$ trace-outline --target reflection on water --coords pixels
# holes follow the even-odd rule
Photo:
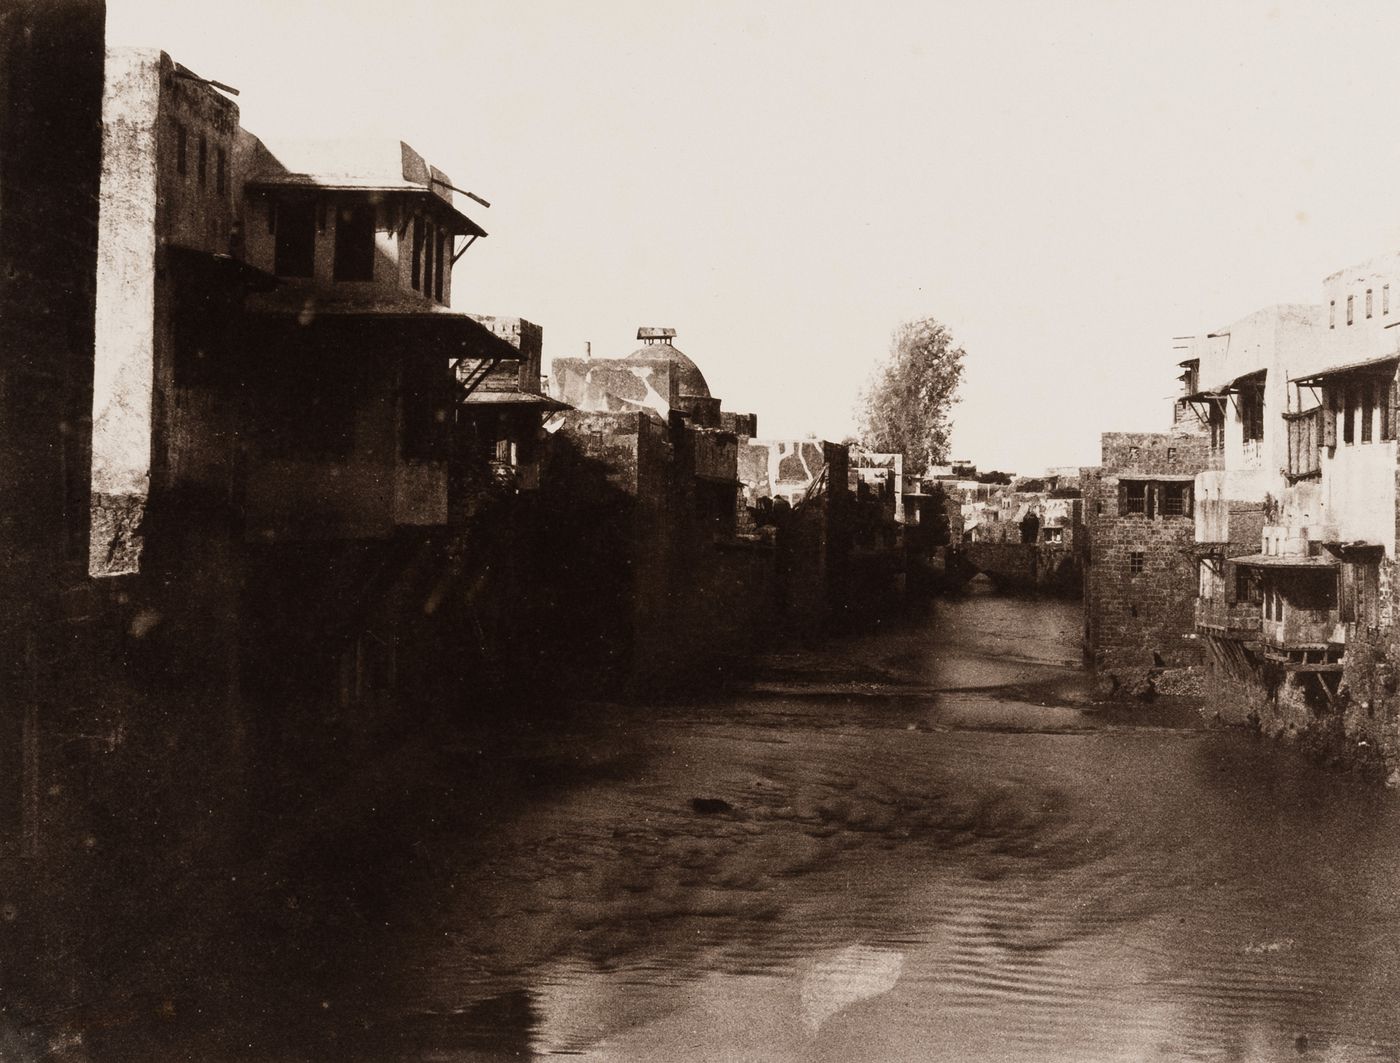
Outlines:
[[[1093,706],[1077,666],[1078,606],[977,596],[939,605],[927,624],[837,646],[822,657],[779,660],[760,691],[717,704],[599,710],[512,749],[535,783],[504,795],[483,784],[473,814],[455,822],[434,857],[451,871],[410,917],[358,931],[353,957],[275,990],[276,1003],[234,1008],[213,1045],[193,1019],[162,1042],[170,1058],[474,1060],[573,1057],[595,1060],[1400,1060],[1400,820],[1393,799],[1296,761],[1287,751],[1237,733],[1200,731],[1189,708]],[[446,756],[441,771],[470,772]]]
[[[896,949],[853,945],[820,957],[802,975],[800,991],[803,1025],[814,1035],[829,1018],[852,1004],[889,992],[897,983],[904,964],[904,954]]]

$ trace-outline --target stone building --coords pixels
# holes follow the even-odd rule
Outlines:
[[[1199,660],[1194,611],[1195,588],[1193,491],[1196,475],[1207,462],[1208,441],[1202,434],[1176,430],[1163,433],[1104,433],[1101,466],[1080,471],[1085,541],[1084,588],[1085,652],[1094,670],[1097,689],[1106,692],[1145,692],[1161,669],[1186,667]]]

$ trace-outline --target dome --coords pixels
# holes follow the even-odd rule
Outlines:
[[[646,364],[664,360],[672,363],[678,382],[679,395],[683,398],[703,398],[708,399],[712,397],[706,381],[698,366],[687,356],[669,342],[658,342],[652,341],[644,344],[620,361],[635,364]],[[664,331],[674,334],[672,330],[644,329],[639,331],[638,339],[645,338],[643,334]]]

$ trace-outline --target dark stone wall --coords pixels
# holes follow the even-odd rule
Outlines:
[[[24,600],[78,582],[85,567],[97,218],[101,141],[100,117],[104,46],[104,4],[90,0],[9,0],[0,6],[0,496],[7,500],[0,515],[0,541],[4,545],[3,591],[9,601]]]
[[[71,714],[89,646],[90,617],[96,606],[85,580],[97,212],[105,11],[102,3],[85,0],[12,0],[0,6],[0,496],[6,500],[0,516],[0,729],[0,788],[4,791],[0,841],[10,850],[36,851],[44,812],[38,775],[57,717]]]

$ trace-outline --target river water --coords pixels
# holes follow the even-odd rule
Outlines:
[[[719,700],[647,708],[591,706],[548,728],[526,727],[475,776],[470,757],[460,760],[462,801],[433,830],[434,886],[414,896],[414,912],[357,928],[331,965],[304,964],[258,1011],[237,993],[214,1022],[184,1011],[147,1058],[299,1060],[492,1060],[496,1059],[866,1061],[1400,1060],[1400,806],[1394,796],[1311,766],[1289,750],[1242,733],[1201,729],[1189,705],[1096,706],[1079,663],[1079,605],[978,595],[936,603],[926,620],[767,663],[762,682]],[[89,1032],[91,1059],[106,1058]]]

